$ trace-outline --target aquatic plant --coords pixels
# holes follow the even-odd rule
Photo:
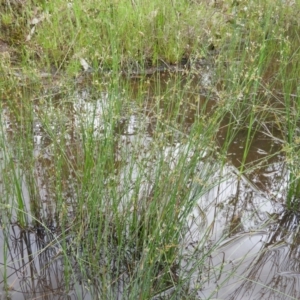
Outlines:
[[[285,189],[287,209],[297,212],[299,204],[298,129],[299,110],[299,67],[298,4],[290,6],[279,1],[223,1],[219,4],[214,1],[154,1],[146,4],[142,1],[55,1],[50,2],[30,1],[17,3],[1,1],[0,61],[1,121],[1,221],[4,248],[2,273],[6,291],[10,294],[8,267],[15,272],[23,270],[24,282],[31,280],[30,288],[23,288],[24,293],[30,291],[34,295],[35,287],[56,272],[58,280],[52,281],[66,296],[75,286],[78,291],[77,297],[140,299],[199,297],[198,293],[210,280],[208,267],[211,256],[226,244],[226,238],[234,236],[242,226],[242,208],[238,207],[239,195],[220,203],[212,198],[206,208],[204,199],[216,186],[220,187],[229,177],[225,171],[231,159],[230,147],[237,141],[242,149],[239,157],[233,163],[239,186],[246,182],[256,192],[247,175],[270,164],[270,159],[280,152],[284,153],[289,173]],[[231,211],[227,219],[230,226],[212,242],[217,222],[207,220],[207,207],[214,206],[215,213],[221,211],[223,206],[239,208]],[[253,160],[249,158],[258,133],[278,142],[282,148]],[[212,298],[227,281],[235,276],[236,268],[222,273],[227,265],[225,261],[214,268],[216,281],[222,277],[221,286],[216,286],[208,296]],[[191,241],[185,237],[197,235]]]

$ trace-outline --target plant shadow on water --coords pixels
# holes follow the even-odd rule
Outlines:
[[[109,299],[144,299],[138,295],[134,298],[127,297],[131,288],[139,279],[136,274],[151,265],[156,276],[151,285],[153,299],[234,299],[296,299],[300,298],[299,275],[300,263],[299,252],[298,213],[287,211],[283,205],[288,175],[281,171],[287,169],[284,158],[277,153],[281,146],[263,132],[256,132],[247,159],[247,164],[265,159],[264,164],[241,175],[239,169],[246,137],[244,133],[238,133],[229,149],[228,162],[221,167],[208,147],[192,148],[187,138],[199,113],[209,115],[216,103],[216,95],[208,90],[206,97],[200,94],[197,86],[183,76],[174,77],[164,74],[140,80],[134,79],[128,83],[132,98],[116,107],[116,100],[123,96],[122,92],[115,95],[103,92],[96,95],[85,89],[55,100],[47,94],[32,103],[32,132],[33,174],[27,171],[13,148],[3,153],[3,171],[13,162],[16,166],[13,176],[18,184],[19,194],[14,195],[16,204],[21,196],[24,205],[3,205],[1,217],[1,283],[8,299],[90,299],[104,295]],[[143,239],[163,235],[167,228],[178,224],[162,224],[158,233],[151,230],[165,213],[158,208],[148,211],[149,206],[166,206],[168,202],[173,202],[173,211],[166,210],[175,222],[182,222],[186,230],[157,244],[155,251],[161,253],[158,257],[149,255],[149,262],[145,258],[148,250]],[[7,106],[3,105],[2,116],[4,140],[18,148],[16,134],[20,125]],[[175,166],[196,160],[195,168],[210,181],[203,185],[201,177],[195,179],[193,175],[188,186],[180,186],[183,174]],[[178,85],[187,85],[195,92],[185,93],[186,101],[179,103],[156,97],[157,90],[166,98],[173,88],[176,95]],[[105,156],[101,170],[94,168],[95,152]],[[191,198],[192,208],[186,216],[181,212],[182,198],[188,203]],[[9,183],[3,184],[11,177],[7,176],[0,185],[7,198]],[[224,142],[226,132],[218,131],[219,145]],[[172,183],[178,186],[173,195]],[[96,195],[98,202],[88,201]],[[180,285],[180,292],[173,290]],[[98,176],[101,183],[96,186]],[[90,211],[96,212],[91,218]],[[150,280],[146,275],[142,280]],[[153,163],[160,160],[159,166]],[[100,238],[105,231],[105,238]]]

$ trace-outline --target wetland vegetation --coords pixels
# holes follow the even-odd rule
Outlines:
[[[1,299],[257,299],[299,299],[300,259],[299,255],[300,181],[299,147],[300,141],[300,68],[300,1],[190,0],[143,1],[139,0],[84,1],[38,0],[0,0],[0,114],[1,120],[0,147],[0,225],[0,265]]]

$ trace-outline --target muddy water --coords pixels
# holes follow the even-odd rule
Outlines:
[[[287,175],[284,157],[280,154],[281,142],[270,137],[263,131],[259,131],[254,138],[246,163],[250,166],[248,172],[241,176],[238,171],[242,157],[246,134],[240,131],[230,148],[225,167],[219,169],[211,179],[217,181],[220,176],[226,178],[200,198],[187,221],[189,230],[181,243],[180,278],[192,275],[188,285],[189,292],[196,299],[300,299],[300,261],[298,224],[300,216],[286,211],[284,206],[286,189]],[[76,193],[84,156],[81,144],[81,132],[92,132],[93,137],[101,139],[107,130],[106,113],[112,103],[110,94],[102,93],[92,100],[88,90],[84,89],[56,102],[33,102],[32,130],[34,138],[32,149],[35,163],[32,178],[38,191],[37,199],[30,199],[30,192],[23,178],[25,170],[21,170],[17,175],[21,183],[20,187],[28,212],[33,201],[42,202],[42,209],[29,220],[31,227],[20,230],[18,223],[3,229],[0,238],[2,252],[0,257],[1,267],[0,281],[3,288],[1,299],[91,299],[90,295],[81,280],[80,273],[66,282],[64,278],[64,263],[58,241],[65,239],[68,243],[71,237],[57,230],[64,215],[72,217],[76,210]],[[170,142],[166,148],[166,155],[173,155],[176,163],[176,153],[185,147],[183,136],[188,133],[197,113],[208,113],[215,108],[217,97],[209,91],[209,74],[205,74],[201,88],[184,77],[179,81],[162,73],[161,76],[142,81],[135,79],[130,83],[132,102],[125,105],[123,114],[114,130],[119,137],[116,149],[116,170],[125,178],[129,165],[133,182],[139,175],[139,167],[133,162],[127,161],[127,165],[121,164],[122,152],[139,153],[140,161],[148,159],[151,166],[152,138],[158,123],[158,117],[172,120],[172,114],[177,111],[173,122],[181,128],[168,124],[163,128],[170,131]],[[59,153],[59,144],[64,141],[69,163],[61,167],[65,207],[56,208],[55,202],[55,153]],[[192,91],[182,103],[175,102],[164,106],[164,101],[157,102],[156,91],[179,90],[178,85]],[[4,106],[1,117],[4,129],[2,133],[6,140],[14,144],[14,134],[20,125],[8,108]],[[142,106],[137,100],[141,85],[145,85]],[[226,130],[220,130],[218,137],[220,146],[225,138]],[[13,158],[13,148],[2,152],[4,165],[8,150]],[[207,254],[207,262],[199,264],[198,260],[203,256],[203,252]],[[159,296],[166,300],[173,290],[169,290]],[[76,261],[70,260],[72,269],[78,268]],[[18,211],[12,211],[12,223]],[[259,168],[250,168],[260,161]],[[1,226],[7,222],[2,215]],[[150,189],[146,182],[144,190]],[[202,87],[206,86],[205,97]],[[42,121],[47,114],[47,121]],[[61,114],[62,109],[68,113]]]

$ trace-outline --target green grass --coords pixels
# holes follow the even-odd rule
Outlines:
[[[1,128],[2,167],[5,172],[2,179],[1,220],[5,236],[9,236],[10,223],[14,222],[24,231],[42,225],[53,241],[48,247],[39,249],[43,253],[57,247],[61,251],[52,261],[61,260],[64,274],[64,285],[71,288],[79,273],[82,282],[93,298],[116,299],[120,293],[127,299],[150,299],[163,291],[174,288],[173,297],[196,297],[188,287],[193,272],[182,274],[180,267],[183,257],[181,246],[184,235],[188,232],[187,219],[200,197],[226,179],[221,176],[213,182],[216,171],[224,167],[230,145],[241,131],[245,136],[244,150],[238,167],[240,176],[260,166],[265,160],[248,164],[248,155],[256,134],[266,129],[282,131],[281,141],[289,171],[288,187],[286,192],[287,208],[293,211],[299,211],[298,120],[299,116],[299,45],[298,24],[299,2],[291,7],[279,1],[224,1],[218,5],[203,1],[152,1],[146,4],[142,1],[55,1],[29,1],[17,7],[0,0],[0,39],[10,50],[0,52],[0,81],[2,124],[6,115],[12,123],[9,134],[6,125]],[[213,85],[206,90],[207,98],[202,101],[199,96],[201,71],[194,69],[187,74],[173,74],[168,80],[158,74],[156,79],[145,77],[135,81],[122,77],[120,71],[175,64],[185,59],[198,61],[201,57],[212,61]],[[212,250],[205,250],[206,243],[210,238],[211,226],[203,229],[203,237],[194,254],[201,255],[194,269],[204,269]],[[97,72],[82,76],[81,57]],[[136,123],[134,134],[125,131],[134,116]],[[218,144],[217,137],[221,130],[226,133],[224,142]],[[57,232],[54,238],[50,232],[49,225],[55,225]],[[41,146],[36,143],[36,130],[40,130]],[[7,266],[8,239],[4,260]],[[42,77],[44,72],[51,73],[51,77]],[[2,278],[7,279],[5,267]]]

